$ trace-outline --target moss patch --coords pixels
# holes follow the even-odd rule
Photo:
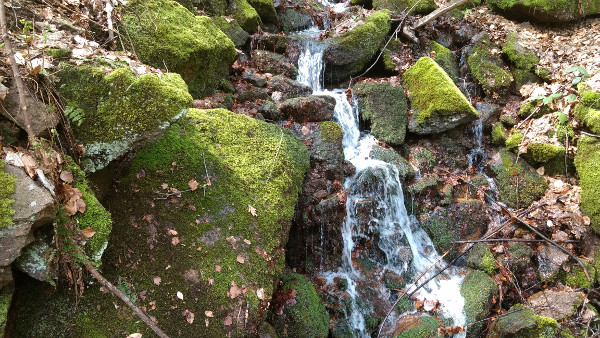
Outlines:
[[[457,65],[451,50],[445,47],[434,41],[429,41],[429,50],[435,52],[435,56],[434,59],[437,64],[442,67],[454,82],[457,83],[458,81],[458,65]]]
[[[494,324],[488,337],[492,338],[507,337],[534,337],[538,338],[555,337],[558,328],[558,324],[555,319],[536,315],[532,309],[520,304],[516,304],[509,309],[508,314],[497,319]]]
[[[460,293],[464,297],[465,303],[464,311],[467,317],[467,323],[472,323],[486,318],[492,306],[492,299],[499,294],[498,287],[496,283],[492,278],[482,271],[478,270],[470,270],[463,282],[461,286]],[[470,336],[476,336],[482,330],[482,324],[480,323],[469,326]]]
[[[11,208],[11,204],[15,201],[9,197],[15,192],[15,184],[17,180],[13,175],[4,171],[5,163],[3,160],[0,160],[0,225],[0,229],[8,226],[13,225],[12,216],[15,212],[15,210]]]
[[[318,123],[321,137],[326,141],[332,143],[340,144],[342,140],[343,136],[343,132],[340,126],[336,122],[330,121],[323,121]]]
[[[406,133],[407,117],[407,103],[403,88],[400,86],[394,86],[389,83],[369,83],[363,82],[354,86],[353,93],[358,97],[360,106],[362,119],[370,122],[371,132],[375,137],[384,142],[395,145],[401,145],[404,141]]]
[[[506,40],[502,47],[502,51],[508,58],[517,68],[529,71],[533,68],[535,64],[540,60],[535,54],[530,51],[526,49],[519,43],[517,34],[514,32],[512,32],[507,35]]]
[[[587,91],[582,94],[581,99],[581,103],[576,106],[575,111],[575,116],[579,119],[584,122],[585,126],[589,128],[592,133],[600,134],[600,93],[589,91]]]
[[[505,140],[506,149],[510,151],[514,151],[518,150],[518,148],[522,140],[523,136],[521,130],[518,130],[518,129],[513,131],[509,137]]]
[[[467,59],[467,62],[471,71],[488,96],[494,93],[504,93],[508,91],[513,79],[510,73],[504,69],[503,61],[497,55],[493,55],[490,51],[498,47],[491,43],[487,34],[475,43],[471,50]]]
[[[378,10],[382,9],[386,9],[396,13],[404,12],[408,10],[412,9],[410,14],[426,14],[431,12],[436,9],[436,5],[434,0],[421,0],[423,1],[415,0],[373,0],[372,2],[373,8]]]
[[[235,20],[228,20],[224,17],[212,17],[212,22],[233,42],[236,47],[243,47],[248,39],[250,35],[245,31],[242,28]]]
[[[272,0],[248,0],[249,4],[254,8],[261,18],[262,22],[267,23],[276,24],[278,20],[277,14]]]
[[[490,0],[487,4],[489,8],[502,14],[510,15],[518,19],[529,19],[540,22],[558,22],[571,21],[586,15],[595,14],[600,10],[600,3],[596,1],[548,0]]]
[[[279,293],[283,297],[290,294],[289,290],[295,290],[294,304],[277,304],[278,297],[275,300],[275,306],[283,305],[282,314],[271,313],[269,321],[274,327],[279,337],[327,337],[329,332],[329,317],[325,307],[315,290],[314,286],[303,276],[295,273],[293,273],[282,277],[282,283]]]
[[[415,327],[409,330],[403,332],[399,334],[396,338],[432,338],[439,337],[437,333],[437,329],[441,326],[440,322],[436,318],[426,315],[420,316],[420,323]]]
[[[7,317],[11,302],[14,290],[14,286],[10,284],[6,285],[0,289],[0,333],[4,336],[5,329],[7,322]]]
[[[497,270],[495,259],[493,255],[490,250],[485,243],[476,243],[470,251],[468,257],[467,261],[467,265],[471,268],[481,270],[491,275]]]
[[[581,137],[578,143],[578,150],[575,159],[575,164],[582,189],[581,194],[581,209],[591,220],[591,224],[596,233],[600,234],[600,204],[597,202],[600,201],[600,187],[597,182],[600,182],[600,140],[590,137]]]
[[[492,136],[492,144],[500,146],[505,145],[508,137],[507,136],[508,132],[501,122],[497,122],[493,124],[491,136]]]
[[[168,0],[156,0],[152,1],[134,0],[128,2],[123,10],[122,15],[128,34],[131,38],[135,52],[142,62],[158,68],[168,67],[169,71],[179,73],[188,85],[190,92],[195,97],[200,97],[211,94],[218,86],[222,78],[227,75],[236,55],[234,44],[208,17],[195,16],[176,2]],[[255,10],[244,0],[235,0],[242,3],[237,7],[241,14],[233,14],[234,18],[244,29],[244,24],[253,20],[246,20],[245,11],[252,11],[258,17]]]
[[[547,188],[548,184],[531,166],[521,159],[515,165],[516,156],[505,150],[500,151],[500,162],[492,166],[492,170],[496,173],[497,186],[501,196],[501,200],[509,206],[515,208],[526,207],[543,196]]]
[[[565,147],[552,144],[540,143],[531,143],[527,145],[527,153],[523,155],[524,159],[536,166],[544,166],[546,174],[564,174],[565,170]]]

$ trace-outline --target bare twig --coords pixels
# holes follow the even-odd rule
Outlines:
[[[0,24],[2,27],[2,36],[11,65],[13,76],[17,86],[20,106],[19,105],[19,110],[23,117],[25,126],[25,130],[28,136],[28,140],[31,145],[34,142],[35,138],[27,108],[27,103],[25,95],[25,87],[19,71],[18,65],[15,58],[14,53],[8,32],[5,13],[5,0],[0,0]]]
[[[168,336],[155,324],[151,318],[138,307],[130,301],[130,299],[120,290],[107,280],[90,264],[86,264],[85,267],[90,273],[100,284],[108,289],[112,294],[120,299],[127,304],[130,309],[149,327],[161,338],[168,338]]]
[[[459,244],[474,243],[498,242],[547,242],[543,239],[519,239],[503,238],[499,239],[491,238],[489,239],[468,240],[460,241],[452,241],[451,243]],[[581,241],[573,240],[566,240],[564,241],[558,241],[556,242],[567,243],[577,243]]]
[[[583,135],[593,137],[600,138],[600,135],[596,134],[589,133],[584,131],[581,131],[581,135],[582,133]]]
[[[419,41],[415,34],[415,30],[423,26],[437,18],[443,14],[453,9],[465,4],[472,2],[474,0],[455,0],[437,9],[428,15],[420,19],[414,26],[408,27],[404,27],[402,30],[403,35],[417,44]]]

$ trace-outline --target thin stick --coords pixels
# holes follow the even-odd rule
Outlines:
[[[450,243],[461,244],[469,243],[502,242],[545,242],[545,240],[541,239],[511,239],[507,238],[505,239],[485,239],[471,240],[457,241],[453,241]],[[557,242],[566,243],[577,243],[581,241],[573,240],[566,240],[564,241],[559,241]]]
[[[416,43],[420,42],[419,41],[415,34],[415,30],[423,26],[437,18],[443,14],[453,9],[465,4],[472,2],[474,0],[454,0],[454,1],[444,6],[437,9],[428,15],[420,19],[417,24],[411,27],[404,27],[402,31],[403,35],[411,40]]]
[[[114,295],[119,298],[128,305],[129,308],[148,326],[161,338],[168,338],[168,336],[153,322],[151,318],[138,307],[130,301],[130,299],[120,290],[107,280],[90,264],[86,264],[85,267],[100,284],[105,287]]]
[[[14,79],[16,82],[18,92],[20,107],[19,105],[19,110],[23,117],[25,126],[25,130],[28,136],[29,143],[32,144],[35,138],[27,108],[27,104],[25,94],[25,89],[14,54],[11,42],[9,37],[6,20],[4,0],[0,0],[0,24],[2,27],[2,36],[9,58]]]
[[[584,131],[581,131],[581,134],[592,137],[600,138],[600,135],[596,134],[589,133]]]

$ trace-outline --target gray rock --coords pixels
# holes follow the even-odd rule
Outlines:
[[[568,255],[564,253],[554,246],[548,245],[543,248],[537,256],[538,264],[538,270],[541,280],[550,280],[557,276],[559,272],[562,265],[569,260]]]
[[[302,122],[314,122],[329,121],[333,118],[335,105],[335,99],[330,96],[320,96],[314,95],[307,97],[301,97],[289,99],[280,104],[279,109],[285,118],[286,117],[291,116],[295,121]]]
[[[45,281],[56,278],[56,272],[50,264],[47,257],[50,249],[51,249],[52,233],[48,232],[35,239],[35,241],[22,249],[22,254],[14,261],[13,265],[23,272],[36,279],[41,281]]]
[[[29,116],[33,133],[37,136],[48,137],[51,129],[55,128],[58,123],[58,119],[54,114],[48,110],[44,103],[40,101],[31,94],[27,89],[25,92],[27,108],[27,112]],[[20,106],[18,92],[16,84],[13,84],[8,91],[4,100],[0,100],[1,107],[0,112],[2,115],[11,121],[15,122],[21,128],[25,131],[25,123],[24,118],[19,109]]]
[[[281,74],[291,78],[295,78],[297,76],[298,72],[297,68],[282,55],[275,53],[267,51],[261,50],[255,50],[252,54],[252,59],[255,66],[260,72],[276,74]]]
[[[312,92],[311,88],[301,83],[284,76],[278,75],[271,77],[268,81],[268,86],[270,89],[272,94],[272,98],[277,102],[291,98],[310,95]]]
[[[538,315],[549,317],[559,320],[569,317],[575,314],[578,308],[581,304],[584,298],[584,294],[582,292],[568,291],[560,291],[544,290],[532,295],[528,300],[530,305]]]

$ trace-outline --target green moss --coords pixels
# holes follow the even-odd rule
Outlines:
[[[528,83],[536,83],[541,82],[539,78],[531,71],[530,70],[513,67],[511,67],[511,73],[513,76],[515,84],[516,89],[518,90],[524,85]]]
[[[233,4],[231,14],[233,17],[246,32],[253,34],[257,32],[259,27],[263,25],[260,17],[258,13],[255,8],[250,5],[247,0],[233,0],[234,6]]]
[[[273,314],[270,321],[280,337],[327,337],[329,332],[329,317],[324,305],[318,296],[313,285],[303,276],[295,273],[283,276],[282,279],[283,284],[281,290],[296,290],[295,304],[291,305],[286,305],[283,310],[284,316],[279,316]]]
[[[422,178],[422,179],[415,184],[411,185],[408,189],[409,193],[414,194],[419,194],[428,189],[435,188],[439,185],[437,184],[441,182],[441,180],[438,176],[434,174],[434,175]]]
[[[402,76],[405,88],[409,91],[409,96],[411,103],[411,107],[417,115],[417,121],[420,125],[426,122],[434,116],[445,116],[452,115],[458,112],[465,113],[471,116],[475,119],[479,118],[479,114],[455,85],[453,81],[443,69],[429,57],[423,57],[417,61],[417,63],[408,69]]]
[[[493,298],[498,295],[498,287],[496,283],[492,278],[482,271],[478,270],[470,270],[469,272],[463,281],[460,291],[461,296],[464,298],[465,302],[464,310],[467,318],[467,323],[473,323],[486,318],[491,309]],[[476,336],[480,332],[483,324],[479,323],[469,326],[470,336]]]
[[[440,322],[436,318],[426,315],[422,315],[420,318],[420,323],[416,327],[409,330],[403,332],[399,334],[396,338],[431,338],[440,337],[437,333],[437,329],[441,326]]]
[[[497,47],[491,43],[487,34],[478,40],[472,48],[467,60],[469,66],[471,71],[479,83],[483,88],[486,94],[490,95],[493,93],[501,93],[507,91],[513,80],[511,74],[502,68],[502,63],[501,59],[494,55],[492,55],[490,51]]]
[[[248,0],[249,4],[254,8],[261,18],[262,22],[267,23],[276,24],[278,20],[277,14],[272,0]]]
[[[86,209],[83,214],[77,213],[74,217],[75,222],[81,230],[88,228],[94,229],[95,233],[85,244],[85,249],[86,253],[91,260],[96,263],[100,263],[102,255],[108,244],[108,240],[112,229],[112,224],[111,215],[99,202],[90,188],[84,173],[78,165],[68,156],[62,169],[73,173],[73,181],[72,186],[78,189],[82,193],[82,197],[86,205]]]
[[[536,315],[532,309],[520,304],[516,304],[509,309],[508,314],[497,319],[494,324],[488,337],[493,338],[506,337],[510,336],[517,337],[548,338],[555,337],[559,325],[555,319]]]
[[[320,134],[326,142],[337,143],[341,143],[343,136],[343,132],[340,126],[336,122],[330,121],[323,121],[318,123],[319,125]]]
[[[429,43],[429,47],[430,51],[434,51],[435,55],[434,59],[437,64],[442,67],[454,82],[457,83],[458,81],[458,67],[451,51],[447,48],[432,40]]]
[[[384,70],[389,73],[394,73],[396,69],[396,65],[394,61],[392,59],[390,50],[386,48],[383,53],[382,57]]]
[[[508,115],[504,115],[500,116],[500,121],[504,126],[509,127],[513,127],[516,123],[515,119],[512,117]]]
[[[403,88],[400,86],[394,86],[389,83],[369,83],[363,82],[353,86],[353,93],[358,97],[362,120],[370,121],[371,133],[380,140],[387,143],[395,145],[401,145],[404,141],[406,133],[407,117],[407,103]]]
[[[600,140],[590,137],[581,137],[577,145],[578,149],[575,159],[575,163],[581,187],[581,209],[591,220],[591,227],[600,235],[600,204],[597,202],[600,201],[600,187],[597,182],[600,182]]]
[[[565,152],[565,148],[563,146],[559,146],[551,144],[541,143],[529,143],[527,146],[528,153],[529,151],[534,161],[539,162],[546,162],[557,157],[564,157]]]
[[[212,22],[233,42],[236,47],[243,47],[248,39],[250,35],[245,31],[242,28],[235,20],[229,20],[224,17],[212,17]]]
[[[72,54],[72,50],[68,48],[55,48],[46,50],[45,49],[45,53],[55,59],[60,59],[69,58]]]
[[[411,10],[410,14],[426,14],[431,12],[436,9],[436,5],[434,0],[421,0],[423,1],[415,0],[373,0],[372,3],[374,9],[386,9],[396,13],[404,12],[408,10]]]
[[[573,266],[569,272],[563,271],[559,274],[560,280],[566,285],[576,288],[590,288],[595,281],[596,272],[595,267],[587,262],[583,262],[590,277],[589,281],[582,267],[578,265]]]
[[[547,182],[528,164],[524,160],[520,159],[516,162],[516,156],[505,150],[500,151],[500,162],[492,166],[492,170],[496,173],[497,186],[501,196],[501,200],[509,206],[513,208],[526,207],[543,196],[548,186]]]
[[[0,225],[0,229],[8,226],[13,225],[12,216],[15,212],[15,210],[11,208],[11,204],[15,201],[9,197],[15,192],[15,184],[17,180],[12,174],[7,173],[4,171],[5,163],[3,160],[0,160]]]
[[[122,12],[123,21],[132,42],[136,54],[142,62],[158,68],[167,68],[172,72],[179,73],[188,85],[190,92],[195,97],[200,97],[211,94],[218,85],[221,79],[227,75],[236,55],[234,44],[208,17],[195,16],[183,7],[173,1],[167,0],[157,0],[149,2],[142,0],[128,1]],[[240,12],[233,16],[244,29],[244,24],[252,23],[256,29],[256,22],[249,20],[243,21],[239,18],[248,18],[244,13],[252,11],[258,17],[255,10],[244,0],[238,0],[242,4],[237,8]]]
[[[502,123],[498,122],[494,124],[492,130],[491,137],[492,135],[492,144],[500,146],[505,145],[507,138],[508,131],[504,127]]]
[[[570,21],[589,14],[597,13],[600,8],[600,4],[596,2],[564,0],[489,0],[488,7],[493,10],[502,13],[513,14],[517,15],[521,18],[530,18],[536,21],[550,22],[563,21]],[[580,8],[584,9],[580,13]]]
[[[587,91],[582,93],[581,99],[581,103],[576,106],[575,111],[575,116],[582,121],[593,133],[600,134],[600,94],[592,91]]]
[[[545,82],[551,82],[552,78],[552,73],[548,69],[541,67],[536,67],[534,71],[535,76],[536,75]]]
[[[505,144],[507,150],[512,151],[516,151],[518,148],[522,140],[523,136],[521,130],[516,129],[518,130],[513,130],[513,131],[510,136],[506,139]]]
[[[485,272],[490,275],[494,274],[497,269],[495,258],[485,243],[476,243],[470,251],[467,261],[467,265],[471,268],[481,270]]]
[[[11,284],[6,285],[0,289],[0,334],[4,335],[5,329],[7,322],[7,318],[14,290],[14,286]]]
[[[510,246],[508,251],[510,255],[509,260],[509,265],[513,272],[521,272],[531,264],[531,259],[534,254],[533,250],[525,244],[521,243],[517,243]]]
[[[528,71],[532,69],[537,62],[539,62],[539,58],[533,53],[527,50],[519,44],[517,33],[512,32],[507,35],[506,40],[502,47],[502,51],[515,66],[519,69]]]
[[[556,137],[559,142],[564,143],[567,136],[571,141],[575,136],[575,134],[572,123],[568,123],[565,125],[558,122],[554,125],[554,129],[556,133]]]

